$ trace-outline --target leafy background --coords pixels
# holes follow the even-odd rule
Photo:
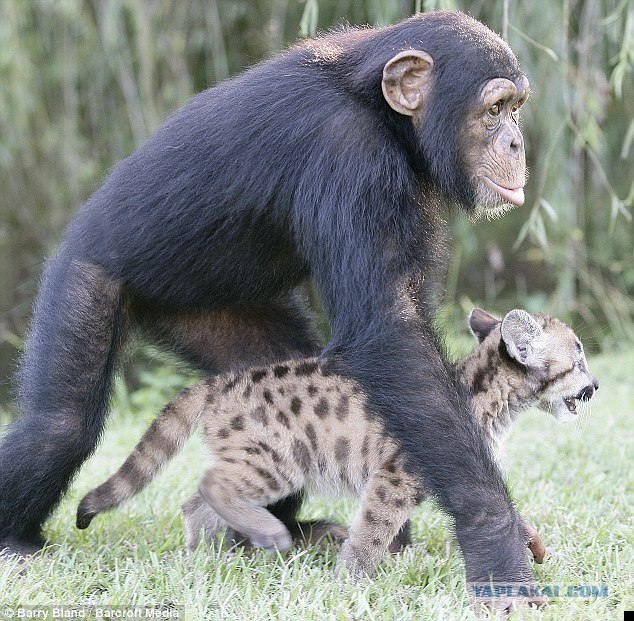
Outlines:
[[[448,213],[454,245],[442,317],[456,333],[464,323],[464,313],[476,303],[499,313],[516,306],[553,313],[571,323],[591,349],[622,347],[634,341],[634,228],[631,211],[634,195],[634,5],[627,0],[537,0],[521,3],[497,1],[300,0],[3,0],[0,4],[0,356],[1,400],[8,401],[10,380],[28,324],[32,301],[45,257],[53,253],[70,218],[114,164],[146,139],[167,115],[195,93],[230,76],[300,38],[342,23],[384,25],[400,20],[416,10],[459,9],[470,13],[509,39],[531,81],[533,94],[524,112],[523,125],[531,174],[525,205],[496,222],[473,225],[463,217]],[[117,397],[125,401],[150,399],[156,390],[180,383],[173,369],[155,364],[157,352],[142,348],[117,388]]]

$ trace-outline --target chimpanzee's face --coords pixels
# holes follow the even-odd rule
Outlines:
[[[451,96],[435,78],[433,58],[426,52],[418,50],[406,50],[393,57],[384,67],[382,85],[383,94],[390,107],[397,112],[411,117],[433,182],[447,197],[467,210],[473,218],[499,216],[512,207],[523,205],[526,168],[523,138],[519,126],[519,112],[529,93],[528,80],[521,74],[515,81],[502,77],[490,78],[468,100],[466,111],[459,112]]]
[[[523,138],[519,126],[519,116],[521,107],[528,97],[528,81],[522,76],[516,83],[504,78],[495,78],[485,84],[465,124],[462,144],[465,145],[463,155],[465,168],[470,174],[476,207],[474,213],[474,217],[498,217],[513,206],[521,206],[524,202],[524,187],[526,180],[526,164]]]

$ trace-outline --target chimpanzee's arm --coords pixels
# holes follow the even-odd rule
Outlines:
[[[382,418],[388,431],[400,444],[408,457],[410,466],[437,498],[442,507],[454,518],[457,536],[466,560],[468,581],[488,581],[490,575],[521,581],[530,580],[521,522],[512,505],[499,470],[489,454],[469,410],[469,401],[450,367],[443,359],[427,313],[413,297],[420,274],[428,264],[427,249],[420,246],[421,233],[426,225],[424,214],[408,196],[385,193],[379,200],[363,201],[370,192],[381,190],[367,178],[367,186],[351,184],[359,190],[359,201],[344,205],[336,201],[344,192],[334,192],[335,201],[326,191],[318,209],[313,210],[311,228],[304,228],[304,247],[331,322],[332,339],[326,351],[338,359],[341,372],[351,376],[361,383],[372,407]],[[298,220],[305,225],[310,219],[305,208]],[[371,214],[369,205],[379,205],[383,208]]]

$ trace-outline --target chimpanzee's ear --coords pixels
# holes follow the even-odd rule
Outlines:
[[[408,116],[417,116],[431,90],[431,74],[433,66],[433,58],[425,52],[417,50],[407,50],[397,54],[384,66],[382,84],[382,91],[387,102],[395,111]]]
[[[471,312],[469,318],[469,327],[471,331],[480,343],[490,334],[493,329],[501,323],[501,320],[479,308],[474,308]]]
[[[541,354],[546,342],[544,331],[537,321],[526,311],[519,309],[514,309],[505,315],[502,321],[501,332],[508,354],[522,365],[529,367],[539,366],[541,362]]]

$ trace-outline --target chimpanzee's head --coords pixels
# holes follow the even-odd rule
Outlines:
[[[401,38],[400,49],[383,67],[382,90],[386,101],[395,112],[411,117],[415,128],[417,147],[431,181],[449,199],[459,204],[474,217],[496,217],[511,207],[523,205],[526,170],[523,138],[519,126],[519,112],[529,93],[529,84],[509,46],[497,35],[481,23],[460,12],[435,12],[415,16],[394,28]]]

